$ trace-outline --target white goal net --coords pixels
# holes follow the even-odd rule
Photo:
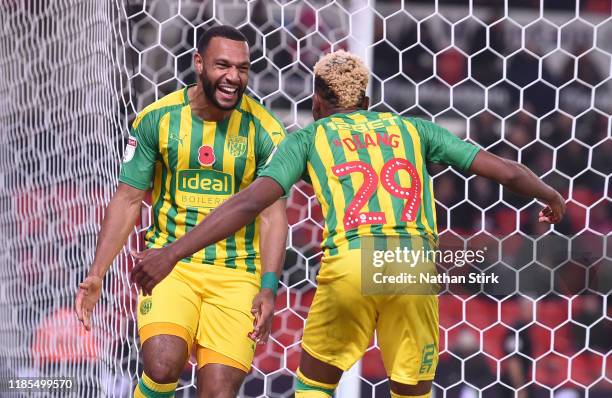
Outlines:
[[[611,203],[612,145],[612,6],[610,0],[497,0],[395,1],[175,0],[1,0],[0,11],[0,257],[0,397],[8,392],[5,380],[34,377],[74,379],[74,386],[59,396],[90,397],[129,397],[142,371],[136,325],[136,289],[127,282],[132,263],[124,250],[105,279],[103,297],[95,313],[92,333],[81,330],[72,309],[76,289],[90,265],[104,208],[114,192],[121,156],[131,121],[147,104],[195,80],[191,61],[197,37],[208,27],[221,23],[237,27],[249,38],[252,64],[248,92],[274,111],[291,132],[311,122],[312,67],[321,54],[342,48],[359,54],[371,69],[371,108],[432,119],[459,136],[501,156],[522,162],[564,195],[569,206],[565,221],[553,228],[537,224],[538,203],[520,198],[481,178],[470,177],[450,168],[432,166],[441,243],[447,247],[486,248],[485,266],[442,265],[450,274],[469,270],[495,272],[503,281],[492,290],[480,284],[445,290],[440,297],[440,360],[433,390],[435,397],[612,397],[610,374]],[[304,322],[316,287],[323,220],[311,186],[297,183],[288,202],[290,234],[271,341],[257,351],[253,368],[240,391],[240,397],[291,397]],[[339,397],[389,397],[389,386],[375,338],[363,359],[340,383]],[[176,397],[197,397],[193,357],[182,373]],[[149,206],[143,204],[142,219],[128,245],[141,250],[143,233],[150,223]]]

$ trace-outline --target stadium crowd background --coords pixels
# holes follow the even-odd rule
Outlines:
[[[438,224],[444,246],[489,247],[488,265],[505,276],[499,289],[488,294],[473,286],[440,297],[442,353],[436,382],[452,398],[475,386],[487,397],[512,396],[510,368],[518,366],[526,373],[529,397],[549,396],[549,389],[563,390],[570,397],[585,397],[585,386],[590,385],[589,397],[608,397],[612,392],[608,365],[612,324],[609,318],[610,262],[605,243],[612,229],[612,207],[610,203],[612,83],[610,78],[611,22],[592,28],[612,14],[608,0],[583,1],[577,9],[574,1],[544,1],[544,19],[538,19],[540,4],[534,0],[512,1],[508,19],[495,2],[474,1],[473,15],[452,27],[453,23],[468,15],[463,1],[445,1],[436,15],[429,2],[408,2],[405,13],[394,14],[401,2],[379,0],[373,20],[371,101],[373,108],[429,118],[503,157],[521,161],[569,199],[566,219],[555,228],[555,238],[536,239],[548,229],[537,223],[537,206],[507,192],[500,193],[499,187],[482,179],[470,179],[448,168],[432,166],[438,209]],[[94,339],[77,331],[76,322],[69,321],[64,328],[50,328],[48,318],[69,318],[68,310],[54,299],[58,291],[71,295],[91,257],[96,231],[80,227],[88,214],[100,219],[109,193],[98,188],[99,180],[75,170],[83,178],[78,186],[60,183],[9,198],[2,193],[3,202],[14,201],[21,223],[14,232],[28,239],[17,248],[24,284],[28,284],[36,300],[20,309],[33,331],[27,338],[37,363],[74,364],[100,360]],[[341,42],[336,48],[349,49],[346,21],[338,16],[337,5],[324,14],[305,2],[295,7],[283,29],[277,29],[277,4],[260,0],[251,3],[250,24],[242,29],[252,44],[251,93],[277,113],[292,132],[309,121],[311,82],[310,70],[320,55],[331,48],[328,42]],[[302,327],[315,287],[313,283],[318,267],[322,217],[309,186],[299,183],[289,201],[290,241],[283,280],[290,290],[280,289],[272,342],[259,350],[254,364],[262,374],[274,374],[272,389],[280,393],[291,388],[292,376],[282,368],[296,369]],[[127,6],[131,44],[126,61],[132,69],[132,104],[120,110],[132,117],[148,103],[195,79],[190,66],[194,34],[212,24],[208,23],[194,29],[182,20],[158,25],[175,14],[172,6],[153,0],[144,14],[142,2]],[[40,169],[51,175],[80,158],[102,156],[97,142],[86,142],[84,147],[36,161],[35,153],[26,152],[21,172],[36,180]],[[363,359],[362,396],[385,396],[384,369],[374,346]],[[133,374],[137,366],[133,324],[114,337],[118,355]],[[40,195],[51,198],[44,205],[58,212],[51,226],[64,232],[61,244],[46,238],[48,225],[38,210]],[[24,137],[18,148],[54,148],[77,137],[40,138],[36,143]],[[181,14],[189,21],[208,21],[213,14],[209,6],[185,6]],[[122,317],[133,318],[134,296],[111,282],[117,296],[123,296]],[[263,378],[255,377],[248,380],[245,391],[252,396],[263,393]],[[49,265],[48,272],[38,272],[37,261],[50,258],[70,267]],[[242,19],[239,4],[218,17],[231,21]],[[76,196],[90,198],[90,203],[66,207]],[[119,131],[112,139],[120,153],[123,139]],[[442,265],[452,272],[467,272],[450,265]],[[148,225],[148,213],[144,207],[142,226]],[[184,374],[186,384],[191,378],[191,366]],[[139,236],[134,236],[132,246],[139,246]],[[7,173],[4,181],[18,178]],[[101,173],[108,179],[117,173]],[[565,248],[572,241],[572,254]],[[574,20],[576,9],[582,19]]]

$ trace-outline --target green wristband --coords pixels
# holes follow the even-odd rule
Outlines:
[[[278,284],[279,280],[275,272],[267,272],[262,275],[261,280],[261,289],[267,288],[272,290],[275,296],[277,292],[278,288]]]

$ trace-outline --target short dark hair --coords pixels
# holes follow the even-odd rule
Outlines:
[[[315,75],[314,81],[315,83],[315,89],[320,96],[325,100],[334,106],[338,106],[339,100],[338,96],[322,77]]]
[[[226,25],[218,25],[220,26],[215,26],[208,29],[204,32],[198,41],[197,45],[197,49],[200,55],[204,55],[205,52],[210,42],[213,38],[218,37],[226,38],[232,40],[239,41],[248,42],[247,38],[237,29],[233,27]]]

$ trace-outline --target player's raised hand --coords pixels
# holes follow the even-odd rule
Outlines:
[[[102,279],[97,276],[89,275],[84,281],[80,283],[75,302],[75,311],[78,319],[84,326],[87,331],[91,330],[91,319],[93,310],[101,295]]]
[[[542,209],[539,213],[538,220],[540,222],[546,223],[553,224],[557,223],[561,221],[565,213],[566,209],[566,205],[564,200],[562,196],[555,190],[551,199],[547,202],[547,206]]]
[[[260,344],[265,344],[267,343],[271,328],[274,314],[275,298],[274,292],[270,289],[263,288],[254,298],[251,311],[255,318],[253,331],[249,333],[248,337]]]
[[[130,252],[136,263],[130,275],[130,281],[136,284],[145,296],[151,294],[154,287],[170,273],[174,267],[177,261],[171,257],[166,249],[151,249],[141,252]]]

